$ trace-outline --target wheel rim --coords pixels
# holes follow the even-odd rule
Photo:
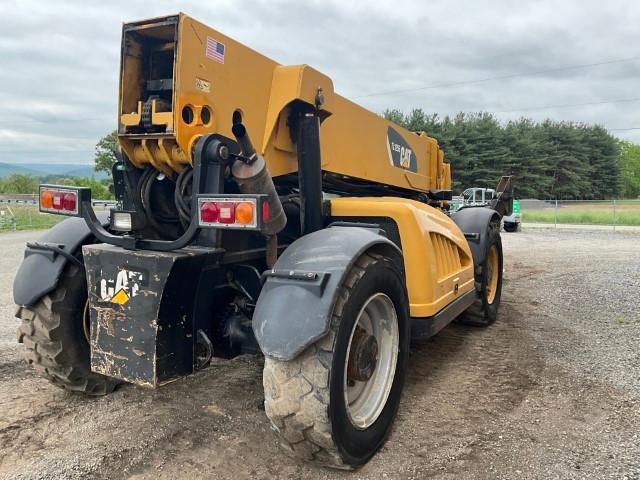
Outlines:
[[[492,245],[489,251],[488,260],[487,258],[488,277],[486,290],[487,292],[487,300],[488,304],[492,304],[495,299],[497,291],[499,274],[499,267],[498,254],[496,246]]]
[[[369,298],[361,309],[351,332],[344,369],[344,398],[348,417],[355,428],[362,430],[368,428],[377,420],[387,401],[394,379],[399,347],[399,336],[397,316],[394,304],[388,296],[382,293],[377,293]]]

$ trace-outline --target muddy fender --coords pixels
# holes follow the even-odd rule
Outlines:
[[[44,295],[55,289],[58,283],[61,273],[68,262],[73,260],[63,254],[74,255],[78,250],[92,235],[84,219],[77,217],[70,217],[57,224],[47,231],[31,246],[27,246],[23,260],[14,279],[13,290],[14,301],[17,305],[32,306]],[[97,212],[98,219],[104,226],[108,225],[108,212]],[[60,249],[63,253],[58,252],[45,248],[37,248],[37,244],[46,245]]]
[[[260,348],[264,354],[275,359],[287,361],[293,359],[307,347],[328,333],[333,308],[340,285],[353,264],[365,251],[374,250],[398,260],[402,269],[402,254],[395,244],[381,234],[380,229],[345,226],[336,226],[312,233],[298,239],[285,250],[273,268],[264,274],[265,282],[257,302],[253,318],[253,329]]]

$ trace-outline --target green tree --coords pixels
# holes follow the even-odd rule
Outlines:
[[[504,142],[509,148],[509,155],[505,165],[505,173],[514,174],[516,182],[518,195],[523,198],[549,198],[554,179],[549,156],[544,152],[540,132],[540,127],[530,119],[523,118],[518,120],[508,122],[504,128]]]
[[[403,112],[397,109],[386,109],[382,116],[386,119],[399,125],[404,126],[404,116]]]
[[[621,156],[619,141],[614,137],[602,126],[596,125],[586,127],[583,131],[583,141],[587,146],[587,158],[592,170],[592,184],[591,188],[592,192],[591,197],[598,199],[607,199],[618,198],[622,193],[622,185]]]
[[[39,182],[37,178],[30,175],[14,173],[0,181],[0,193],[9,194],[37,194],[39,189]]]
[[[620,152],[622,181],[622,194],[623,198],[636,198],[640,197],[640,145],[625,141],[619,141]]]
[[[634,156],[630,153],[626,166],[621,167],[620,146],[614,137],[602,127],[569,122],[546,121],[536,122],[526,118],[502,124],[491,114],[485,112],[475,113],[460,113],[453,117],[440,118],[437,114],[429,114],[420,109],[415,109],[406,114],[396,109],[383,112],[386,118],[412,131],[424,131],[436,140],[445,153],[445,159],[451,164],[453,173],[453,188],[457,192],[472,186],[495,186],[501,175],[510,174],[515,175],[516,195],[525,198],[593,199],[612,198],[619,195],[622,185],[621,168],[625,170],[625,187],[640,182],[640,175],[633,162]],[[635,190],[631,187],[631,191],[626,195],[634,195]]]
[[[60,183],[64,185],[80,187],[91,187],[91,195],[93,199],[105,200],[114,199],[113,194],[109,191],[109,186],[104,183],[104,181],[100,181],[89,177],[73,177],[69,178],[61,179]]]
[[[114,164],[117,160],[115,153],[117,142],[117,132],[115,130],[100,139],[96,145],[94,161],[96,171],[104,171],[111,177],[111,171]]]

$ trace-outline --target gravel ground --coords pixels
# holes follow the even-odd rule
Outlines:
[[[640,479],[640,235],[597,232],[528,232],[502,235],[506,254],[503,302],[498,322],[484,331],[453,324],[431,340],[413,346],[408,383],[394,431],[388,443],[369,464],[352,474],[315,469],[292,461],[281,452],[262,409],[261,359],[255,355],[216,361],[204,371],[154,391],[127,386],[104,398],[90,399],[66,393],[36,376],[20,358],[21,348],[16,342],[10,286],[25,242],[38,236],[32,232],[0,235],[0,411],[0,478],[74,479],[79,478],[119,479],[274,478],[376,479],[383,478],[479,478],[483,479],[542,478],[593,478]]]

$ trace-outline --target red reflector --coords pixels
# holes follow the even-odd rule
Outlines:
[[[59,210],[64,208],[64,195],[66,195],[62,192],[54,192],[52,202],[52,207],[55,209],[59,209]]]
[[[218,222],[221,223],[225,223],[229,224],[235,222],[235,202],[217,202],[218,209],[219,213]]]
[[[76,211],[77,201],[77,197],[75,193],[66,193],[65,195],[64,193],[63,206],[64,210],[72,211]]]
[[[262,204],[262,220],[263,222],[267,222],[269,221],[270,213],[270,207],[268,201],[264,201]]]
[[[203,202],[200,207],[200,211],[201,221],[208,223],[214,223],[218,221],[219,209],[215,202]]]

